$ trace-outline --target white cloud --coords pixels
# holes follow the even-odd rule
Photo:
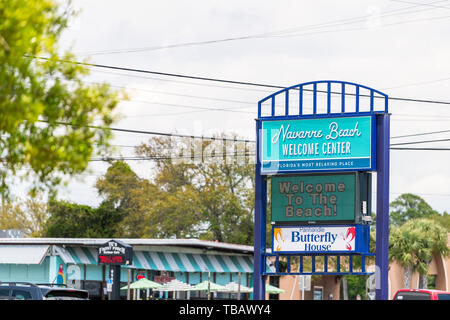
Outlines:
[[[64,33],[63,46],[74,44],[73,51],[81,53],[115,49],[152,47],[249,35],[291,29],[299,33],[310,32],[306,35],[240,40],[143,52],[92,56],[91,61],[102,64],[225,79],[281,85],[291,85],[306,81],[326,79],[345,80],[364,84],[396,97],[450,100],[448,95],[450,80],[418,85],[412,84],[450,77],[449,51],[450,19],[440,18],[450,14],[448,10],[419,6],[406,10],[414,5],[390,1],[373,2],[361,1],[209,1],[96,1],[74,0],[74,6],[83,10],[73,22],[73,28]],[[215,112],[189,112],[193,109],[133,102],[121,104],[122,114],[133,116],[141,114],[147,116],[126,118],[114,126],[152,131],[192,133],[200,127],[206,135],[212,132],[231,130],[253,140],[257,101],[270,93],[271,89],[239,86],[141,74],[137,77],[121,76],[95,71],[95,78],[117,85],[178,94],[254,102],[254,108],[243,109],[255,114]],[[391,151],[391,192],[422,192],[424,198],[440,210],[450,211],[450,197],[431,195],[450,193],[447,186],[450,176],[447,166],[450,153],[419,151]],[[389,104],[392,113],[391,136],[448,129],[449,106],[393,101]],[[136,90],[131,99],[211,108],[248,107],[244,104],[168,95]],[[146,136],[127,134],[117,134],[116,143],[136,144],[146,140]],[[73,200],[87,202],[86,194],[73,189],[70,193]],[[434,135],[401,140],[404,141],[433,139]],[[131,164],[137,168],[149,168],[145,165]],[[429,145],[447,147],[448,143]],[[180,111],[180,116],[166,115]]]

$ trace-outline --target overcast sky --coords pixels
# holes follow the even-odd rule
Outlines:
[[[450,1],[413,0],[409,1],[247,1],[211,1],[159,1],[73,0],[73,7],[81,10],[61,39],[61,47],[75,52],[78,60],[89,58],[90,63],[204,77],[287,86],[314,80],[340,80],[360,83],[384,92],[392,97],[445,101],[450,101]],[[121,103],[119,109],[123,118],[113,127],[152,131],[210,135],[223,132],[254,140],[257,102],[277,89],[227,84],[96,68],[92,68],[88,82],[109,82],[113,87],[129,89],[130,101]],[[420,195],[436,210],[450,212],[450,151],[401,151],[391,150],[390,201],[407,192]],[[450,129],[450,105],[390,100],[392,143],[450,138],[449,133],[400,138],[394,137]],[[60,198],[96,206],[100,200],[93,185],[97,177],[106,172],[107,164],[94,162],[90,165],[91,172],[81,175],[78,180],[61,189]],[[115,133],[114,145],[132,146],[146,141],[150,136],[126,133]],[[151,177],[151,163],[147,161],[129,161],[130,165],[143,177]],[[450,141],[407,146],[450,148]],[[133,148],[121,146],[116,155],[133,155]],[[198,108],[219,109],[232,108],[233,112],[207,110]]]

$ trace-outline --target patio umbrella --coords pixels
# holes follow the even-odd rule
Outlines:
[[[272,294],[276,294],[283,293],[286,291],[284,290],[269,284],[266,284],[265,289],[266,293]]]
[[[217,284],[213,282],[209,282],[209,288],[211,292],[216,291],[221,291],[226,289],[224,286]],[[195,290],[202,291],[207,291],[208,289],[208,281],[206,280],[194,286]]]
[[[158,289],[164,286],[162,286],[162,285],[152,281],[145,278],[143,278],[131,284],[130,285],[130,289]],[[121,290],[125,290],[128,289],[128,286],[125,286],[121,288]]]
[[[192,291],[196,290],[193,286],[183,282],[176,279],[170,281],[160,288],[156,289],[159,291]]]
[[[241,293],[249,293],[253,291],[254,290],[241,284],[239,289],[239,285],[238,284],[234,282],[231,282],[224,286],[226,288],[223,290],[219,290],[222,292],[228,292],[237,293],[239,290],[240,292]]]

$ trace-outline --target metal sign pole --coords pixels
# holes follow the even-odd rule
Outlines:
[[[111,267],[113,271],[112,279],[113,281],[112,285],[111,300],[120,300],[120,278],[121,266],[119,265],[112,265]]]
[[[377,205],[376,230],[376,276],[377,280],[376,291],[376,300],[388,300],[389,296],[388,287],[388,273],[389,227],[389,170],[390,150],[390,115],[386,112],[385,114],[376,115],[377,137]]]
[[[261,174],[261,165],[259,151],[261,121],[256,121],[256,133],[257,141],[256,139],[257,148],[255,171],[255,193],[254,234],[254,266],[253,283],[254,287],[253,292],[253,300],[265,300],[265,283],[263,274],[263,268],[265,268],[265,263],[264,259],[265,247],[266,222],[267,184],[266,179]]]
[[[128,272],[127,287],[127,300],[130,300],[131,298],[130,282],[131,280],[131,270],[132,269],[128,268]]]
[[[121,264],[128,265],[132,263],[133,248],[129,245],[119,240],[110,240],[104,244],[99,247],[98,252],[98,260],[99,264],[108,264],[110,269],[109,277],[108,282],[108,298],[112,300],[120,300],[120,282]],[[129,292],[127,296],[129,298]]]

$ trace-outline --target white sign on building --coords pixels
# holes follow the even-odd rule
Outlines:
[[[281,226],[279,227],[274,227],[273,234],[272,248],[273,252],[350,252],[355,251],[355,226],[300,226],[296,227],[286,226]]]

